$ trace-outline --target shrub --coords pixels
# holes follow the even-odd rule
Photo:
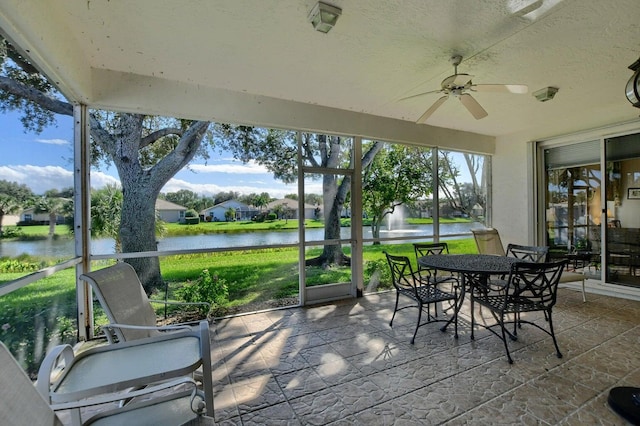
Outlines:
[[[178,296],[187,302],[206,302],[211,303],[211,312],[215,312],[228,303],[229,292],[226,280],[220,278],[216,275],[212,275],[208,269],[204,269],[199,276],[194,282],[188,282],[182,287],[176,291]],[[199,308],[201,315],[207,315],[206,308]]]
[[[199,217],[185,217],[185,224],[189,225],[192,224],[199,224],[200,220]]]
[[[0,273],[23,273],[34,272],[46,266],[44,263],[31,262],[18,260],[18,259],[7,259],[3,260],[0,260]]]
[[[5,227],[0,234],[0,238],[18,238],[24,236],[24,234],[21,228],[19,227]]]
[[[256,222],[261,223],[265,221],[267,216],[267,213],[263,212],[260,213],[252,217],[252,221]]]
[[[277,219],[277,217],[276,213],[269,213],[267,216],[267,220],[268,220],[272,221]]]
[[[185,213],[185,218],[196,218],[198,217],[198,213],[193,209],[187,209]]]
[[[382,259],[378,260],[374,260],[365,262],[364,273],[365,287],[368,283],[374,287],[367,290],[372,291],[382,289],[387,289],[392,288],[392,282],[391,273],[387,261]],[[371,282],[371,278],[377,274],[378,278],[378,282]]]

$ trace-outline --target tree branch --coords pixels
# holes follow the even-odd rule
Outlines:
[[[18,97],[24,98],[38,105],[43,108],[62,115],[73,116],[73,106],[69,103],[52,98],[35,89],[4,76],[0,76],[0,89]]]
[[[160,190],[163,185],[181,169],[190,162],[197,152],[199,146],[210,124],[208,121],[197,121],[192,124],[182,136],[177,146],[151,169],[151,173],[159,177],[159,179],[153,179],[155,183],[161,185],[156,189]]]
[[[13,45],[5,41],[7,56],[21,68],[24,72],[32,74],[39,74],[40,72],[30,63],[15,49]]]
[[[178,128],[164,128],[151,133],[145,137],[141,138],[140,148],[143,148],[153,143],[159,139],[166,136],[170,135],[174,135],[183,136],[183,130]]]

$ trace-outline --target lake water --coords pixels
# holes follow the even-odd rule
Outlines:
[[[266,231],[232,234],[214,234],[168,237],[159,240],[158,250],[178,250],[271,245],[294,243],[298,243],[298,230],[290,231]],[[15,257],[21,254],[28,254],[65,259],[74,257],[74,241],[70,239],[58,239],[54,240],[24,241],[7,242],[0,240],[0,257]],[[405,237],[429,235],[433,234],[431,225],[406,226],[401,229],[381,230],[381,238],[394,237]],[[447,235],[465,233],[470,232],[471,228],[483,227],[477,223],[441,224],[440,230],[441,238],[447,240]],[[93,239],[92,244],[91,254],[109,254],[114,252],[114,241],[110,239]],[[312,241],[322,240],[324,233],[324,228],[306,229],[306,241]],[[341,228],[341,237],[347,240],[350,236],[351,228]],[[363,233],[365,239],[372,238],[370,227],[365,227]],[[415,240],[406,240],[410,242]]]

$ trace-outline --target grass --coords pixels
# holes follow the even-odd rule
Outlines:
[[[13,237],[7,239],[15,238],[13,236],[18,239],[23,240],[45,239],[48,237],[49,229],[49,225],[19,226],[10,225],[8,226],[3,226],[2,229],[4,234],[12,236]],[[55,228],[54,238],[72,238],[73,236],[68,226],[64,225],[57,225]]]

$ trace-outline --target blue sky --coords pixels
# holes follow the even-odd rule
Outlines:
[[[73,186],[73,121],[71,117],[57,116],[57,126],[45,129],[41,134],[25,133],[17,113],[0,114],[0,179],[27,184],[38,195],[49,189],[60,189]],[[244,194],[268,192],[272,198],[280,198],[289,193],[297,193],[297,184],[287,185],[273,179],[272,175],[263,167],[256,164],[245,164],[234,160],[231,156],[215,152],[205,165],[202,160],[193,162],[189,170],[182,170],[164,186],[162,192],[175,192],[181,189],[187,189],[203,195],[211,196],[222,191],[236,191]],[[99,188],[119,181],[115,168],[111,168],[91,171],[91,183],[93,188]],[[321,193],[320,182],[309,182],[306,188],[307,193]]]

